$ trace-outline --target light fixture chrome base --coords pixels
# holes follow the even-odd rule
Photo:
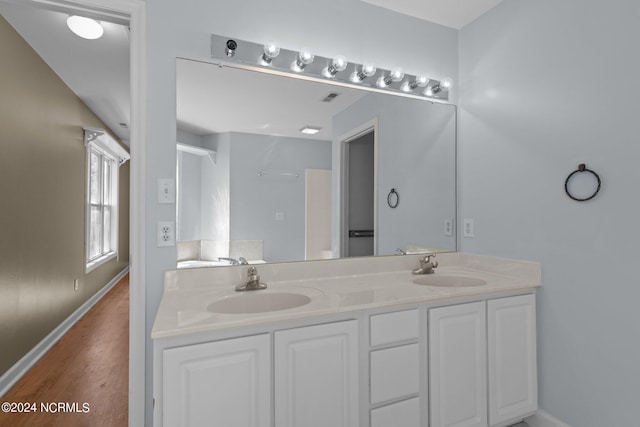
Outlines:
[[[353,82],[351,78],[353,73],[362,72],[362,64],[351,63],[343,70],[337,71],[332,64],[332,59],[315,55],[312,62],[297,70],[293,71],[292,66],[298,59],[298,51],[280,48],[278,56],[271,57],[267,64],[264,60],[264,45],[239,39],[211,34],[211,57],[221,64],[238,64],[246,68],[269,70],[278,74],[296,77],[304,76],[319,81],[329,82],[355,88],[363,88],[368,90],[443,102],[447,102],[449,98],[449,90],[428,91],[423,88],[441,87],[439,80],[430,79],[424,87],[415,85],[409,93],[402,89],[403,85],[418,81],[419,76],[407,74],[400,80],[396,81],[388,78],[391,71],[379,68],[373,75],[364,77],[361,81]],[[386,85],[380,86],[376,83],[382,78]],[[234,47],[233,54],[229,55],[229,44]]]

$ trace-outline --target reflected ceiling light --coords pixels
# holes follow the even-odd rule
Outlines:
[[[357,83],[361,82],[368,77],[372,76],[376,73],[376,68],[373,64],[369,63],[362,65],[359,71],[357,69],[351,74],[350,79],[352,82]]]
[[[387,87],[393,83],[393,82],[397,82],[401,81],[404,77],[404,73],[402,69],[397,67],[392,69],[388,75],[384,75],[379,77],[376,83],[377,87],[383,88]]]
[[[78,36],[82,38],[92,40],[100,38],[103,34],[104,30],[102,26],[98,21],[88,18],[75,15],[71,15],[67,20],[67,25],[72,32]]]
[[[425,73],[422,75],[416,76],[415,80],[404,82],[401,86],[401,90],[405,92],[410,92],[419,87],[426,87],[429,82],[429,75]]]
[[[313,135],[318,133],[321,129],[321,127],[312,126],[308,126],[308,125],[300,129],[300,132],[307,134]]]
[[[274,43],[268,43],[264,45],[263,50],[264,52],[260,59],[262,64],[266,66],[271,65],[273,58],[278,56],[280,52],[280,48]]]
[[[325,77],[330,78],[334,77],[338,72],[342,71],[347,68],[348,63],[345,57],[341,55],[334,57],[331,64],[323,69],[322,73]]]
[[[312,63],[314,59],[314,55],[309,48],[305,47],[298,52],[295,60],[292,64],[292,70],[297,72],[301,72],[308,65]]]

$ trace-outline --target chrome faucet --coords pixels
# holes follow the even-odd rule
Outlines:
[[[257,267],[252,266],[247,269],[247,278],[246,282],[243,282],[237,285],[235,289],[237,291],[251,291],[255,290],[266,289],[267,285],[264,283],[260,282],[260,277],[257,273]]]
[[[434,274],[434,269],[438,267],[438,262],[431,259],[437,256],[434,254],[430,254],[421,259],[420,260],[420,267],[412,271],[413,274]]]
[[[400,248],[396,248],[395,250],[396,254],[401,255],[405,255],[408,253]]]
[[[218,260],[221,261],[226,261],[230,262],[231,265],[247,265],[248,261],[243,257],[239,257],[239,259],[237,260],[233,258],[227,257],[219,257]]]

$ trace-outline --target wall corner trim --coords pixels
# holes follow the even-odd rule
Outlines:
[[[572,427],[568,424],[554,417],[542,410],[538,410],[536,414],[526,418],[525,421],[530,427]]]
[[[109,282],[104,286],[83,304],[79,307],[16,363],[4,374],[0,378],[0,398],[4,395],[54,344],[58,342],[73,325],[81,318],[110,290],[130,271],[128,266],[120,272]]]

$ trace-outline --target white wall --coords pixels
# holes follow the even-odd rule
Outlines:
[[[331,169],[331,142],[306,139],[232,132],[230,137],[231,143],[231,240],[263,240],[263,259],[269,262],[280,262],[304,260],[305,246],[305,179],[304,168]],[[284,220],[276,220],[276,212],[284,212]],[[299,178],[277,175],[281,173],[297,174]],[[258,176],[259,171],[264,173],[263,177]]]
[[[357,63],[371,57],[381,67],[388,69],[398,64],[411,74],[427,69],[433,76],[457,75],[457,31],[392,12],[355,0],[274,0],[270,1],[240,0],[229,2],[203,0],[167,1],[147,1],[146,8],[146,72],[147,88],[146,135],[149,147],[144,158],[146,181],[145,227],[148,238],[145,247],[146,306],[147,336],[150,332],[162,293],[163,271],[176,267],[176,248],[157,248],[155,238],[157,221],[175,219],[175,205],[159,205],[155,199],[157,178],[175,176],[176,150],[175,83],[176,57],[205,60],[209,57],[211,33],[224,34],[252,41],[275,40],[287,48],[300,48],[306,45],[314,47],[319,55],[330,57],[341,53]],[[152,361],[151,342],[148,338],[147,347],[146,397],[147,423],[151,423],[151,375]]]
[[[640,229],[635,225],[640,215],[639,181],[640,129],[637,101],[640,94],[640,56],[637,49],[640,38],[640,7],[635,0],[598,0],[509,0],[460,31],[459,179],[461,218],[475,218],[475,239],[461,239],[462,251],[541,261],[543,270],[542,287],[538,295],[540,407],[574,427],[626,426],[638,424],[637,406],[640,393],[640,311],[637,307],[640,296],[637,264]],[[564,179],[582,162],[599,173],[604,183],[598,196],[590,202],[578,203],[564,195]]]

